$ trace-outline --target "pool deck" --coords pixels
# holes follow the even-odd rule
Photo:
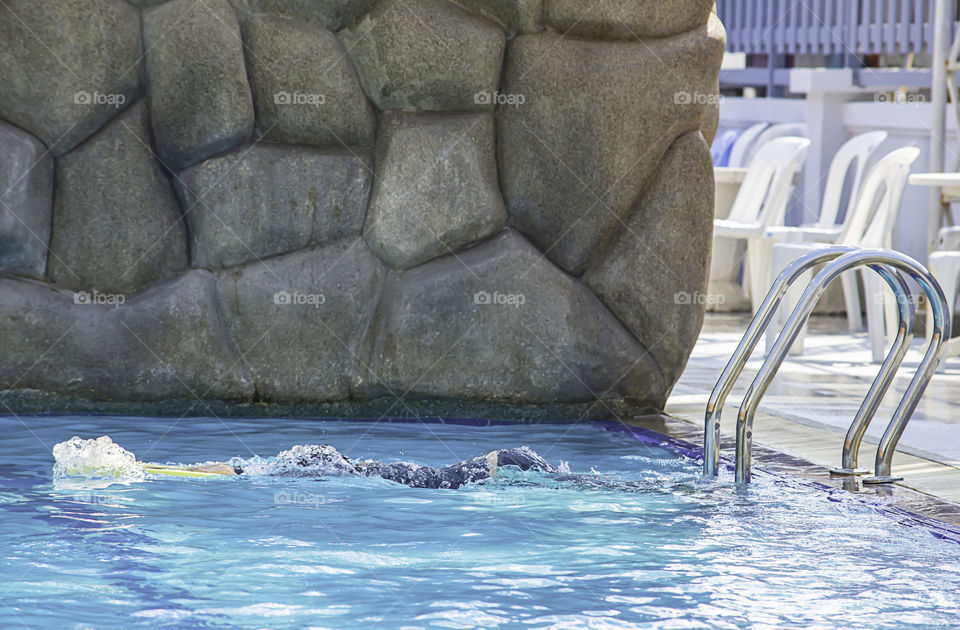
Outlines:
[[[882,486],[864,486],[856,482],[830,481],[825,469],[839,465],[843,437],[880,365],[871,362],[867,333],[847,333],[845,318],[819,316],[813,318],[803,357],[788,357],[761,403],[754,425],[754,444],[770,450],[754,453],[759,464],[777,452],[796,458],[803,476],[813,477],[854,491],[888,497],[898,494],[897,505],[956,524],[960,523],[960,357],[947,359],[946,368],[935,375],[902,437],[893,461],[893,472],[906,478],[896,486],[912,489],[913,493]],[[671,394],[665,411],[669,416],[690,423],[689,427],[679,423],[666,427],[671,435],[702,443],[704,409],[710,392],[750,321],[747,314],[708,314],[701,334],[682,377]],[[872,468],[876,445],[924,352],[924,342],[920,338],[913,343],[895,381],[873,421],[860,450],[860,467]],[[748,385],[763,361],[762,341],[727,401],[722,422],[723,454],[733,457],[733,439],[737,410]],[[925,503],[915,492],[941,500],[921,510],[911,502]]]

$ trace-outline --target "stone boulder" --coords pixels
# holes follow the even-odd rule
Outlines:
[[[193,266],[217,269],[289,252],[314,244],[361,233],[373,170],[369,154],[341,149],[318,149],[306,147],[260,144],[205,161],[181,172],[176,184],[189,226],[191,261]]]
[[[67,152],[93,133],[135,98],[141,85],[141,37],[138,11],[123,0],[5,0],[0,8],[0,117],[37,136],[58,156]]]
[[[100,293],[73,293],[31,281],[0,278],[0,344],[4,349],[4,361],[0,362],[0,390],[42,390],[102,401],[130,401],[188,399],[251,400],[254,382],[219,319],[214,280],[209,272],[193,271],[168,284],[160,285],[118,304],[117,295]],[[203,403],[197,400],[196,415],[204,414]]]
[[[714,203],[713,166],[708,146],[698,131],[684,134],[670,147],[631,216],[627,220],[616,240],[583,277],[586,282],[656,358],[668,386],[672,387],[680,375],[699,333],[703,322],[710,255]]]
[[[467,12],[445,0],[381,0],[357,24],[341,33],[366,93],[379,109],[473,111],[493,109],[488,95],[495,92],[499,83],[505,43],[505,33],[490,21]]]
[[[363,146],[373,146],[375,114],[362,89],[342,43],[333,33],[311,24],[270,15],[247,19],[243,28],[247,65],[254,98],[259,134],[266,140],[293,144]]]
[[[245,67],[239,24],[227,0],[173,0],[144,11],[143,27],[149,99],[153,130],[159,154],[169,170],[178,170],[245,142],[251,134],[254,123],[254,109]]]
[[[384,114],[378,132],[377,173],[364,230],[368,244],[393,267],[408,268],[438,256],[458,251],[497,232],[505,226],[506,214],[497,181],[493,116],[489,114],[442,115],[437,114]]]
[[[229,327],[253,373],[259,398],[270,402],[335,401],[348,399],[356,361],[357,346],[367,327],[384,274],[382,265],[359,238],[341,240],[317,249],[305,251],[218,273],[218,279],[223,308]]]
[[[150,284],[170,279],[188,267],[186,231],[173,188],[150,148],[149,118],[146,105],[142,100],[116,118],[85,143],[59,160],[56,171],[56,190],[48,269],[53,281],[64,288],[129,293],[138,291]]]
[[[633,40],[671,36],[703,26],[710,16],[715,0],[605,0],[587,3],[583,0],[544,0],[544,21],[551,28],[564,35],[613,39],[629,39]]]
[[[710,100],[716,100],[716,82],[726,38],[719,23],[714,17],[708,25],[675,37],[643,42],[597,42],[549,34],[521,35],[510,41],[504,76],[504,94],[525,96],[522,105],[505,107],[499,119],[499,169],[505,200],[513,223],[561,267],[578,275],[585,269],[591,255],[619,227],[668,148],[679,136],[704,126]]]
[[[584,285],[555,267],[517,233],[511,231],[457,256],[440,259],[388,278],[373,327],[365,344],[363,365],[369,365],[354,385],[358,395],[374,396],[392,392],[409,392],[413,395],[498,400],[528,403],[553,402],[577,403],[624,396],[640,406],[660,407],[663,401],[664,384],[657,365],[646,350]]]
[[[0,146],[3,150],[0,154],[0,270],[42,280],[45,273],[52,212],[54,160],[42,143],[33,136],[18,128],[0,121]]]
[[[375,4],[377,0],[230,0],[241,20],[264,15],[272,15],[286,18],[335,32],[354,23],[357,19]]]
[[[541,30],[544,0],[451,0],[456,4],[472,12],[478,13],[500,25],[507,33],[509,37],[519,34],[533,33]]]

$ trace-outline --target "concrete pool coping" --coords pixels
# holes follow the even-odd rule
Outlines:
[[[830,477],[829,468],[839,463],[842,438],[838,441],[835,433],[794,423],[760,412],[755,420],[754,464],[762,470],[814,483],[827,488],[844,491],[852,496],[875,503],[894,516],[908,519],[913,515],[921,517],[921,522],[907,523],[923,525],[937,534],[937,524],[945,525],[950,535],[942,536],[960,542],[960,504],[956,499],[960,494],[960,470],[897,451],[893,461],[893,472],[904,476],[904,481],[893,484],[863,485],[858,478]],[[635,417],[620,423],[625,427],[635,427],[664,436],[667,440],[663,445],[693,457],[702,458],[703,426],[703,406],[685,405],[670,405],[667,414]],[[734,447],[734,438],[726,432],[721,433],[721,455],[727,463],[731,463]],[[864,441],[862,452],[871,454],[876,445]],[[732,472],[723,468],[720,474],[732,477]],[[924,524],[923,519],[933,521]]]

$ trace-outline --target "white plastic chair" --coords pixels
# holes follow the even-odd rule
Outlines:
[[[810,144],[809,139],[797,137],[785,137],[772,140],[759,149],[754,157],[731,209],[728,219],[718,219],[714,221],[714,239],[742,239],[747,241],[747,275],[749,279],[750,293],[754,298],[754,311],[759,304],[769,285],[770,255],[768,251],[773,242],[765,238],[766,228],[782,223],[794,176],[804,162],[806,151]],[[731,266],[740,262],[731,260]]]
[[[903,192],[911,166],[919,155],[919,148],[908,147],[895,150],[883,158],[869,171],[848,221],[844,222],[843,231],[836,243],[871,248],[892,248],[893,234],[899,212]],[[896,333],[896,309],[895,298],[882,279],[869,269],[863,269],[863,281],[866,300],[867,324],[870,337],[873,360],[878,363],[884,359],[885,331],[892,338]],[[784,300],[766,336],[767,349],[771,348],[782,325],[799,300],[799,295],[812,278],[812,271],[807,271],[795,284]],[[793,260],[802,254],[823,247],[823,243],[777,243],[773,248],[770,271],[772,276],[778,274]],[[802,354],[805,326],[791,348],[791,354]],[[855,282],[850,292],[857,290]],[[884,324],[884,314],[886,314],[886,328]]]
[[[858,199],[864,176],[878,147],[887,138],[887,131],[872,131],[855,136],[842,145],[835,154],[829,169],[819,216],[817,222],[798,226],[775,226],[768,229],[766,236],[778,242],[794,242],[835,244],[840,242]],[[847,272],[841,278],[850,331],[855,332],[864,330],[855,272]],[[839,221],[844,184],[853,169],[849,197],[844,214],[844,221]]]
[[[808,133],[806,123],[792,122],[794,123],[781,123],[770,125],[757,136],[756,140],[747,150],[745,157],[746,163],[749,164],[760,148],[775,139],[786,137],[807,137]]]
[[[927,266],[941,285],[949,307],[948,317],[952,319],[954,312],[954,307],[958,292],[958,282],[960,282],[960,227],[947,227],[939,230],[938,249],[929,255]],[[947,344],[944,359],[951,356],[956,356],[960,351],[960,345],[956,342]],[[926,323],[927,338],[929,339],[932,329],[932,312],[927,308]],[[940,367],[944,367],[944,361]]]
[[[748,163],[747,159],[759,136],[769,125],[769,123],[762,122],[753,125],[743,131],[734,143],[731,151],[728,163],[728,167],[741,168],[747,166]]]

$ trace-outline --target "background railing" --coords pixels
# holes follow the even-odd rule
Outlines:
[[[761,54],[854,54],[858,55],[892,53],[929,52],[933,41],[932,0],[774,0],[718,0],[718,13],[727,30],[728,51]],[[957,3],[953,3],[953,16],[957,15]]]
[[[729,87],[766,85],[768,97],[789,83],[786,55],[824,55],[828,66],[852,68],[856,84],[866,87],[930,87],[932,76],[931,70],[914,63],[891,69],[862,68],[864,55],[930,53],[933,45],[933,13],[935,0],[718,0],[718,13],[727,31],[727,51],[766,56],[765,67],[755,67],[756,59],[744,69],[721,71],[721,84]],[[960,0],[950,0],[951,39],[957,28],[956,18],[960,13]]]

